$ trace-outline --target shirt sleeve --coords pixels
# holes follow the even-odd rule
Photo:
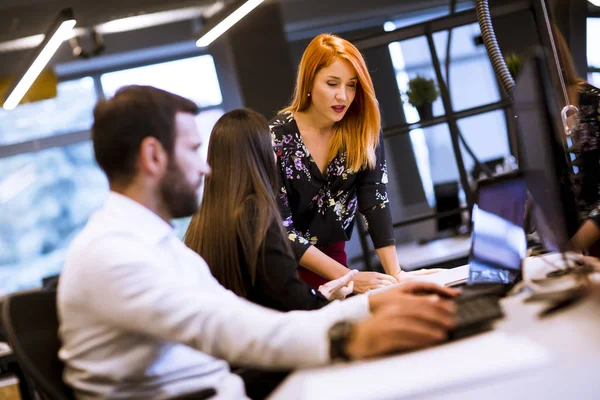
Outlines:
[[[292,249],[297,260],[299,261],[307,250],[312,245],[300,233],[295,230],[289,203],[287,192],[285,185],[281,185],[277,198],[278,205],[283,222],[284,228],[286,230]]]
[[[300,310],[313,310],[321,308],[329,304],[327,299],[298,278],[296,272],[298,265],[294,258],[286,248],[285,238],[281,237],[280,230],[275,221],[268,230],[265,241],[264,257],[260,259],[256,285],[260,287],[267,303],[273,304],[276,308],[283,311]]]
[[[378,146],[376,150],[376,163],[375,168],[361,171],[357,184],[357,195],[359,212],[365,217],[367,228],[376,249],[395,244],[392,220],[386,185],[388,180],[387,170],[387,166],[385,158],[383,134],[381,135]]]
[[[336,322],[342,320],[359,320],[369,315],[368,297],[360,295],[342,302],[336,301],[320,310],[311,312],[299,311],[281,313],[252,304],[222,287],[212,276],[205,262],[182,243],[168,245],[169,250],[180,245],[185,256],[181,259],[179,251],[172,255],[177,262],[194,263],[193,267],[202,269],[202,280],[185,278],[178,270],[176,263],[165,268],[163,260],[143,243],[125,238],[112,237],[100,240],[87,249],[80,266],[87,271],[95,271],[85,285],[85,308],[98,318],[119,329],[170,342],[185,344],[207,354],[236,365],[263,368],[290,368],[321,365],[329,361],[328,329]],[[173,236],[169,240],[179,240]]]
[[[588,219],[595,223],[595,224],[599,229],[600,227],[600,204],[596,204],[595,206],[589,214],[588,217]]]

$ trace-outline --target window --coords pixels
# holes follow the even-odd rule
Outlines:
[[[600,37],[600,18],[587,18],[587,59],[588,67],[595,68],[600,68],[600,48],[597,42],[597,38]]]
[[[108,190],[108,181],[95,162],[91,141],[84,135],[73,135],[76,139],[74,144],[48,148],[44,150],[0,157],[0,295],[39,286],[43,278],[60,273],[68,246],[73,238],[85,225],[90,215],[104,203]],[[96,87],[101,87],[104,94],[111,97],[121,86],[132,84],[149,84],[189,98],[202,108],[196,119],[199,131],[205,143],[201,156],[206,157],[209,137],[214,123],[224,113],[220,88],[213,60],[210,55],[196,57],[107,73],[98,78],[90,77],[59,83],[58,96],[54,99],[22,105],[10,112],[0,110],[0,147],[61,133],[68,135],[89,129],[93,119],[92,110],[97,100]],[[189,222],[188,218],[173,221],[179,236],[183,236]]]
[[[196,57],[178,60],[108,73],[102,75],[101,81],[104,93],[107,97],[111,97],[120,87],[133,84],[153,86],[185,97],[197,103],[199,107],[217,106],[223,102],[213,58],[209,54]]]
[[[510,156],[510,149],[505,115],[502,110],[497,110],[488,113],[477,115],[459,120],[458,125],[462,133],[465,140],[469,145],[474,153],[481,162],[503,159]],[[474,161],[464,148],[461,142],[462,154],[467,173],[471,174],[474,166]]]
[[[454,111],[459,111],[500,101],[500,94],[495,75],[484,45],[477,45],[474,39],[481,35],[479,24],[475,23],[452,29],[452,38],[450,50],[450,65],[449,72],[450,78],[449,87]],[[445,66],[448,31],[434,33],[434,41],[443,72],[445,75]],[[475,81],[478,84],[470,84]]]
[[[495,103],[501,100],[501,94],[490,62],[484,46],[476,44],[475,38],[480,35],[479,25],[476,23],[453,28],[450,51],[449,86],[453,109],[455,112]],[[411,142],[426,196],[430,206],[434,206],[435,202],[433,186],[440,183],[460,180],[447,123],[441,123],[422,129],[413,129],[410,133]],[[432,62],[428,42],[424,36],[388,45],[396,73],[398,88],[402,95],[404,112],[408,123],[418,122],[420,118],[416,109],[408,103],[406,94],[409,80],[418,75],[437,80]],[[504,113],[500,110],[460,120],[456,123],[464,138],[481,162],[509,155],[509,150],[507,129]],[[434,32],[433,40],[444,76],[448,31]],[[433,104],[433,117],[442,116],[446,113],[439,97]],[[472,170],[474,163],[472,157],[463,149],[463,158],[468,174]],[[396,26],[403,26],[402,21],[396,21]],[[439,15],[433,13],[430,19]]]
[[[390,43],[388,47],[391,55],[393,64],[396,71],[396,77],[399,90],[401,94],[406,119],[408,123],[419,122],[419,116],[417,110],[408,101],[407,93],[409,80],[419,75],[437,82],[429,51],[427,41],[423,36],[417,38],[399,42]],[[443,103],[439,97],[433,104],[433,116],[439,116],[444,115]]]
[[[600,87],[600,73],[596,72],[592,73],[588,73],[588,82],[594,86],[599,87]]]
[[[0,292],[5,293],[40,286],[42,278],[56,274],[60,271],[67,247],[74,235],[82,229],[91,213],[102,205],[108,190],[108,185],[105,177],[95,163],[91,141],[86,141],[75,145],[53,148],[38,152],[21,154],[0,159],[0,245]]]
[[[56,98],[21,105],[10,111],[0,109],[0,146],[12,144],[54,135],[58,133],[63,133],[86,130],[90,128],[93,118],[92,111],[97,99],[93,80],[90,76],[81,79],[63,82],[58,84]]]

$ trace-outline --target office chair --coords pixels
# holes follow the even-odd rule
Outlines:
[[[61,344],[58,335],[58,321],[56,303],[56,291],[32,290],[13,294],[6,297],[3,302],[2,309],[2,317],[8,341],[22,369],[40,395],[43,400],[74,400],[73,391],[61,380],[64,366],[58,357],[58,352]],[[183,395],[172,400],[199,400],[208,399],[217,393],[212,387],[197,392]]]
[[[72,391],[62,380],[63,364],[58,358],[60,343],[58,336],[58,324],[56,306],[56,292],[46,292],[36,290],[12,294],[6,297],[3,302],[2,309],[3,321],[8,341],[21,367],[33,386],[43,399],[52,400],[70,400],[74,399]]]

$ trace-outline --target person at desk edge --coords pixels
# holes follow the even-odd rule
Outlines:
[[[348,270],[344,243],[350,239],[357,210],[364,216],[378,256],[386,273],[361,272],[354,277],[354,291],[360,293],[406,279],[410,276],[401,271],[396,252],[394,235],[386,187],[387,169],[381,132],[380,115],[372,81],[362,55],[354,45],[340,37],[322,33],[310,42],[303,55],[299,66],[295,90],[291,104],[270,122],[282,183],[278,198],[281,215],[293,250],[300,265],[299,274],[303,280],[315,288],[329,280],[342,277]]]
[[[215,390],[218,398],[247,399],[242,378],[230,371],[228,362],[240,366],[277,370],[322,365],[337,360],[362,359],[396,351],[418,348],[444,341],[454,324],[455,305],[440,297],[453,297],[457,292],[436,285],[416,282],[389,288],[383,292],[357,296],[342,302],[333,302],[319,310],[282,313],[252,304],[222,287],[211,274],[204,260],[180,241],[169,220],[189,216],[197,210],[201,178],[211,170],[198,154],[202,142],[196,126],[197,105],[191,101],[159,89],[145,86],[122,87],[111,99],[101,101],[95,106],[92,139],[96,160],[107,176],[111,190],[103,207],[92,215],[84,228],[70,244],[58,286],[57,301],[61,346],[58,357],[65,363],[64,381],[74,388],[76,399],[169,399],[211,388]]]
[[[577,122],[571,136],[572,143],[568,151],[576,156],[572,164],[579,170],[572,169],[572,181],[580,218],[583,223],[571,240],[571,246],[574,251],[589,250],[595,256],[600,256],[600,249],[597,242],[600,238],[600,151],[599,147],[600,139],[600,90],[583,79],[577,74],[567,43],[556,25],[552,23],[552,30],[561,67],[561,72],[568,91],[569,103],[578,107]]]
[[[267,122],[263,116],[251,110],[239,109],[224,114],[216,123],[211,133],[208,152],[208,162],[211,167],[211,174],[205,177],[204,192],[200,209],[192,218],[184,237],[185,244],[200,255],[210,267],[213,276],[224,286],[239,296],[261,305],[282,311],[317,309],[329,304],[329,299],[342,299],[352,292],[353,284],[350,280],[357,271],[351,271],[343,277],[319,287],[319,293],[297,278],[297,263],[294,258],[282,224],[275,198],[279,185],[279,176],[273,151],[273,143]]]

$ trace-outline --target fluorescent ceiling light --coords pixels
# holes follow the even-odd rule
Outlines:
[[[67,9],[62,11],[56,23],[59,24],[57,28],[52,27],[49,33],[40,45],[41,50],[5,101],[3,107],[7,110],[12,110],[17,106],[41,72],[64,41],[69,38],[76,23],[76,20],[72,18],[72,11]]]
[[[140,29],[197,18],[202,16],[206,7],[191,7],[168,11],[152,13],[124,18],[118,19],[97,25],[95,29],[98,33],[105,34],[109,34],[123,32]]]
[[[238,7],[237,4],[231,8],[237,8],[221,21],[204,33],[196,43],[197,47],[206,47],[228,30],[263,2],[265,0],[247,0]]]
[[[43,34],[39,34],[35,35],[12,40],[0,43],[0,52],[6,52],[24,50],[34,48],[38,46],[44,41],[45,35]]]

